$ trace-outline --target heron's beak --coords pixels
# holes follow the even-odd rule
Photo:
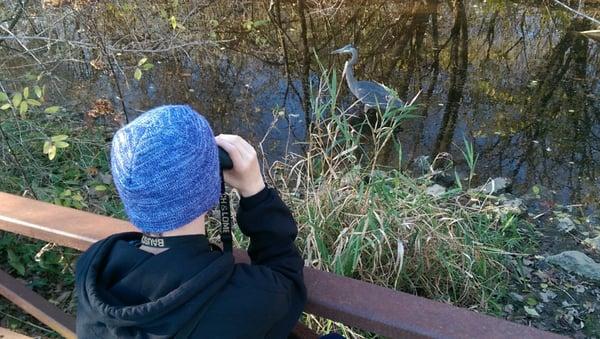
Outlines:
[[[344,53],[344,48],[340,48],[340,49],[335,50],[330,53],[331,54],[339,54]]]

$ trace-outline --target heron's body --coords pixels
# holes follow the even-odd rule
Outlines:
[[[389,89],[385,85],[370,81],[357,81],[353,72],[353,67],[356,63],[358,59],[358,52],[353,46],[348,45],[331,53],[350,53],[352,56],[350,60],[346,61],[343,72],[345,75],[347,83],[351,92],[359,101],[365,105],[365,110],[378,107],[383,110],[390,108],[396,108],[403,107],[404,103],[400,100],[392,95]]]

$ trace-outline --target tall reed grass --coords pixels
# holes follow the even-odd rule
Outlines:
[[[340,90],[335,72],[324,71],[311,99],[314,122],[305,144],[306,152],[301,155],[289,155],[285,161],[277,162],[268,171],[269,176],[293,211],[300,228],[299,245],[309,266],[434,299],[493,313],[498,310],[497,300],[503,296],[509,274],[506,261],[517,252],[527,250],[531,244],[524,235],[529,225],[513,215],[503,215],[495,205],[495,198],[456,188],[436,197],[426,193],[426,188],[432,184],[431,174],[415,178],[403,169],[401,147],[395,140],[398,128],[405,120],[413,117],[414,107],[377,111],[362,120],[357,120],[351,112],[357,109],[356,104],[344,109],[338,102]]]

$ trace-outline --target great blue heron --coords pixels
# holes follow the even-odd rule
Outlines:
[[[404,106],[403,102],[392,94],[391,90],[384,85],[370,81],[357,81],[353,72],[353,67],[356,63],[358,59],[358,51],[351,43],[345,46],[330,53],[333,54],[338,54],[349,53],[352,55],[351,59],[346,61],[343,72],[345,75],[348,86],[350,90],[358,100],[365,105],[365,111],[371,108],[375,108],[379,107],[382,111],[388,108],[399,108]]]

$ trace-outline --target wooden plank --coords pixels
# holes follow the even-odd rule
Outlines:
[[[5,328],[0,327],[0,339],[31,339],[31,337],[26,336],[19,333],[14,332],[9,330]]]
[[[66,338],[76,338],[75,329],[75,319],[62,311],[57,307],[46,300],[41,296],[30,289],[22,283],[5,272],[0,269],[0,294],[22,309]]]

